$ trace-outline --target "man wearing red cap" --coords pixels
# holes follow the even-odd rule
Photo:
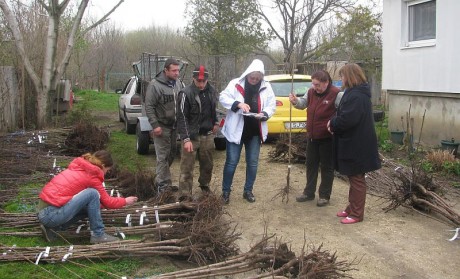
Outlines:
[[[200,175],[198,181],[203,192],[210,192],[209,185],[211,180],[213,165],[213,160],[212,153],[214,149],[214,137],[218,127],[218,123],[216,111],[217,98],[217,92],[208,82],[208,72],[204,66],[200,65],[193,70],[193,81],[191,85],[187,86],[179,93],[177,115],[177,122],[178,132],[182,141],[182,149],[180,169],[179,190],[182,194],[192,194],[193,182],[193,172],[195,159],[198,151],[198,158],[200,166]]]

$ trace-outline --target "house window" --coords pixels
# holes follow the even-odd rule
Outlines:
[[[409,4],[408,9],[409,41],[416,41],[434,39],[436,38],[436,1],[428,1],[424,2],[415,4]]]
[[[436,0],[403,0],[403,17],[402,47],[405,48],[432,46],[436,45]]]

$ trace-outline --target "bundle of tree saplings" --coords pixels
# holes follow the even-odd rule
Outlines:
[[[306,153],[307,139],[305,133],[298,133],[292,134],[291,143],[291,155],[290,162],[305,162],[306,158]],[[281,137],[276,143],[276,144],[269,153],[269,156],[272,161],[283,162],[289,162],[289,137]]]
[[[192,279],[205,278],[214,278],[217,276],[245,276],[245,278],[352,278],[346,273],[355,269],[351,267],[356,263],[349,263],[346,261],[338,261],[335,253],[332,254],[327,251],[322,250],[322,244],[317,248],[309,247],[310,251],[306,252],[302,251],[300,256],[296,257],[295,253],[290,250],[286,243],[278,243],[278,241],[272,241],[274,236],[269,237],[265,237],[247,252],[225,259],[224,261],[195,268],[182,270],[151,277],[149,279],[163,279],[186,278]]]
[[[368,174],[367,183],[369,188],[376,192],[378,191],[380,196],[390,201],[389,204],[383,209],[387,212],[402,206],[416,209],[420,212],[424,212],[441,221],[447,221],[456,225],[460,225],[460,214],[454,210],[452,206],[440,194],[442,190],[432,177],[422,170],[419,164],[412,162],[412,167],[405,167],[398,165],[389,159],[384,159],[382,168],[374,172]]]
[[[149,171],[138,166],[137,171],[134,173],[124,170],[120,170],[117,168],[111,170],[110,174],[112,178],[106,180],[106,185],[112,185],[109,188],[113,186],[114,188],[119,190],[120,194],[124,196],[137,196],[141,200],[148,200],[155,197],[157,194],[157,190],[155,186],[155,179],[156,175],[150,171]]]
[[[113,227],[119,230],[125,230],[129,229],[129,232],[136,235],[142,234],[144,229],[139,227],[169,221],[187,221],[192,220],[201,203],[209,199],[218,200],[218,196],[210,195],[201,201],[189,202],[177,202],[168,204],[158,205],[145,201],[143,206],[135,205],[119,209],[107,210],[102,210],[101,215],[104,223],[107,228]],[[13,229],[16,231],[1,231],[0,235],[35,236],[39,234],[40,230],[39,224],[36,213],[12,213],[0,212],[0,223],[3,228]],[[88,228],[88,223],[85,219],[68,228],[66,232],[62,232],[63,235],[72,236],[78,231],[78,233],[82,232]],[[76,237],[81,236],[77,233]],[[220,212],[217,209],[216,213]]]
[[[235,225],[223,219],[222,203],[219,197],[214,195],[210,195],[201,201],[193,205],[189,203],[183,204],[177,203],[155,207],[153,213],[146,208],[138,209],[149,211],[155,219],[157,215],[154,211],[162,207],[163,210],[172,210],[173,208],[191,210],[195,210],[195,214],[186,221],[181,222],[175,221],[162,221],[151,224],[142,225],[138,223],[122,227],[106,226],[106,232],[122,236],[143,235],[143,241],[126,240],[112,244],[97,245],[102,249],[84,248],[86,245],[75,245],[72,252],[73,258],[107,258],[120,257],[126,255],[137,257],[156,255],[169,255],[180,256],[199,264],[205,264],[218,261],[234,255],[239,251],[235,242],[241,235],[235,231]],[[5,261],[12,261],[25,260],[34,261],[40,252],[44,251],[44,247],[2,247],[4,255],[0,260]],[[47,261],[54,261],[62,259],[68,251],[68,246],[52,246]],[[86,236],[89,240],[89,230],[79,228],[78,236]],[[58,232],[58,236],[69,242],[68,231]],[[125,218],[128,223],[129,218]]]
[[[0,153],[2,154],[0,157],[0,175],[2,184],[8,184],[9,181],[16,184],[23,181],[18,181],[19,178],[24,179],[37,172],[49,172],[53,165],[54,158],[50,156],[49,149],[45,149],[44,145],[49,135],[48,131],[41,131],[37,132],[20,132],[8,134],[0,137]],[[45,177],[47,180],[49,177]]]
[[[91,153],[100,150],[105,149],[109,139],[110,135],[108,129],[99,127],[95,125],[90,122],[80,122],[73,126],[72,130],[64,141],[63,147],[67,155],[80,156],[85,153]]]
[[[192,249],[196,249],[188,238],[179,239],[158,241],[144,240],[126,240],[100,244],[88,245],[72,245],[62,246],[32,247],[0,246],[0,249],[3,254],[0,258],[0,262],[15,261],[26,261],[39,263],[44,262],[52,263],[63,262],[68,259],[109,259],[127,257],[145,257],[158,255],[179,256],[186,258],[190,256]]]
[[[0,136],[0,171],[0,182],[4,189],[17,189],[17,185],[25,184],[29,182],[40,183],[45,183],[55,174],[62,170],[56,162],[56,158],[60,161],[71,161],[74,157],[61,156],[64,155],[80,156],[84,153],[91,152],[104,148],[108,140],[108,132],[90,124],[79,124],[72,128],[63,128],[46,131],[35,131],[29,132],[21,131]],[[1,202],[15,198],[17,191],[13,191],[9,196],[2,195]]]

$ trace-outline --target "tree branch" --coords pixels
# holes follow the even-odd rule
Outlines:
[[[260,6],[255,13],[263,17],[265,21],[269,26],[272,31],[278,39],[282,42],[283,48],[286,47],[286,42],[283,37],[279,34],[270,20],[266,15],[261,9]]]
[[[64,0],[62,3],[57,5],[57,7],[59,10],[60,11],[66,10],[65,9],[69,3],[71,1],[69,0]]]
[[[76,15],[73,23],[71,31],[68,37],[67,46],[65,52],[61,61],[57,67],[52,80],[52,87],[54,88],[57,84],[64,72],[70,60],[75,41],[75,38],[80,27],[83,15],[87,7],[89,0],[83,0],[80,4]]]
[[[46,4],[43,0],[37,0],[37,1],[48,13],[50,10],[50,6]]]
[[[86,34],[86,33],[100,24],[105,21],[106,21],[109,16],[124,2],[124,0],[120,0],[111,10],[100,19],[93,24],[89,26],[89,27],[82,31],[82,35]],[[84,0],[86,1],[88,0]]]
[[[261,54],[266,56],[268,58],[275,64],[279,63],[279,61],[278,61],[269,53],[264,49],[256,46],[254,47],[257,51],[261,52]]]

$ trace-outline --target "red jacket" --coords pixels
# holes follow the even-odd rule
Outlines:
[[[331,85],[325,90],[327,91],[319,95],[312,87],[308,92],[307,127],[307,137],[311,139],[319,139],[332,138],[332,136],[327,130],[327,123],[336,113],[336,108],[335,103],[337,96],[340,91],[337,87]]]
[[[88,188],[94,188],[99,192],[101,205],[106,208],[111,209],[121,208],[126,205],[125,198],[120,198],[110,197],[103,186],[104,176],[102,169],[81,157],[78,157],[71,162],[66,170],[60,173],[48,182],[42,190],[39,196],[46,203],[57,207],[61,207],[71,200],[78,193]]]

